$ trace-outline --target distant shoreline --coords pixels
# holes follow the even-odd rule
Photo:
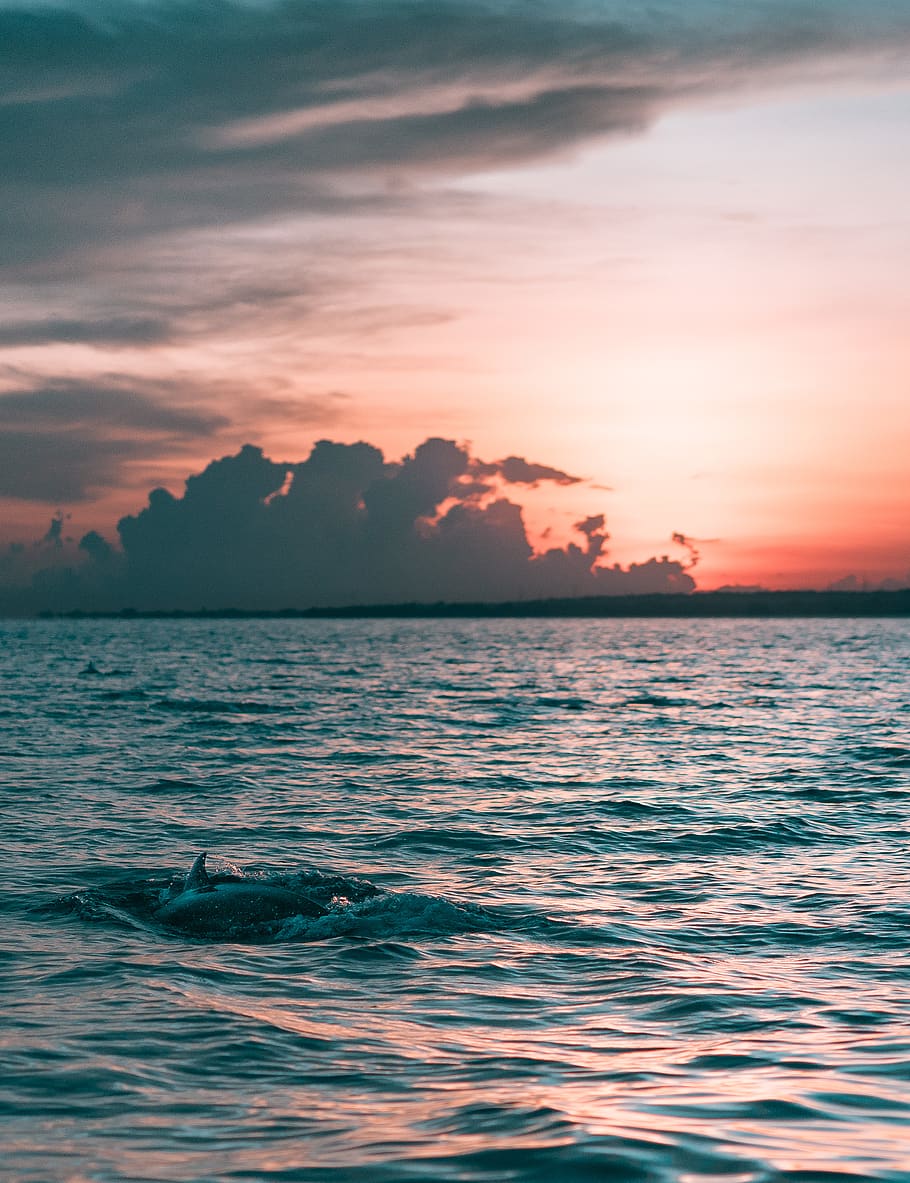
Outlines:
[[[111,611],[74,610],[63,612],[42,611],[30,618],[45,619],[439,619],[568,618],[698,618],[899,617],[910,616],[910,588],[893,591],[814,591],[694,592],[686,595],[664,594],[587,597],[497,602],[451,602],[380,604],[271,610],[220,609],[123,609]]]

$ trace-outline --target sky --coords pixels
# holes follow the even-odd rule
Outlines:
[[[906,586],[910,581],[910,282],[910,152],[910,6],[903,0],[651,0],[286,0],[282,3],[0,0],[0,604],[197,606],[228,595],[241,606],[723,587]]]

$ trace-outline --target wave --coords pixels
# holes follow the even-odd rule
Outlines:
[[[696,854],[712,854],[768,848],[817,846],[833,841],[843,842],[844,830],[821,822],[797,816],[791,816],[763,824],[747,821],[717,826],[701,831],[687,831],[673,835],[665,834],[644,841],[650,848],[671,854],[682,852]]]
[[[128,675],[128,671],[119,668],[107,669],[99,668],[93,661],[89,661],[79,672],[78,676],[82,678],[96,678],[123,677]]]
[[[156,701],[154,705],[158,709],[177,712],[217,714],[268,714],[283,713],[287,711],[287,707],[281,704],[270,703],[259,700],[245,700],[186,698],[163,698]]]

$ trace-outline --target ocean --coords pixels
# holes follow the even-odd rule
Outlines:
[[[910,624],[905,620],[186,620],[0,620],[0,967],[0,1176],[18,1181],[281,1181],[287,1183],[523,1183],[910,1180]],[[160,913],[202,851],[217,883],[303,894],[323,910],[197,936],[163,923]]]

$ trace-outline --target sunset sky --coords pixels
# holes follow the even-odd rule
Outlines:
[[[288,0],[284,3],[0,2],[0,301],[0,545],[40,538],[58,511],[73,539],[95,530],[116,545],[118,518],[140,511],[156,485],[180,497],[187,477],[249,442],[279,464],[305,461],[317,440],[369,443],[396,462],[432,437],[454,441],[475,459],[458,473],[466,505],[519,502],[534,549],[584,542],[575,524],[605,514],[610,564],[642,563],[661,554],[686,565],[695,547],[697,586],[823,587],[845,577],[910,584],[910,150],[910,5],[904,0],[670,0],[636,3],[615,0]],[[541,465],[541,480],[511,480],[506,457]],[[479,471],[493,484],[467,488]]]

